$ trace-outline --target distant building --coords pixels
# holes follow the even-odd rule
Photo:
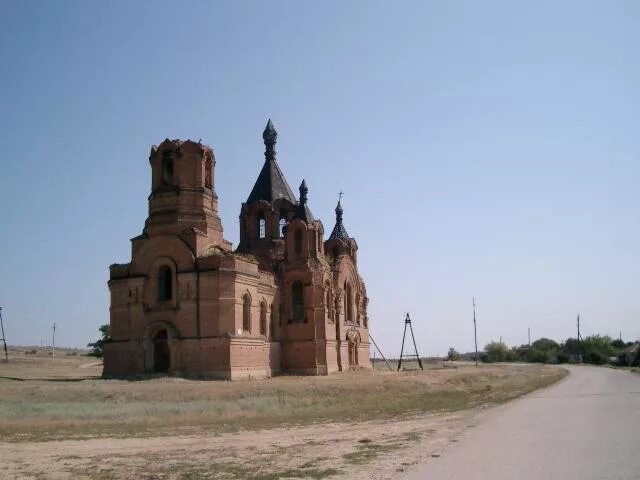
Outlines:
[[[640,342],[637,342],[632,345],[626,348],[619,354],[618,353],[617,361],[619,365],[630,366],[640,366]]]
[[[121,376],[157,372],[179,375],[235,379],[245,377],[266,377],[279,372],[320,375],[356,367],[370,368],[366,288],[357,268],[357,242],[346,233],[340,200],[336,208],[336,224],[325,242],[323,224],[313,216],[308,204],[308,188],[303,180],[296,198],[276,161],[275,147],[277,134],[270,120],[262,134],[266,148],[264,165],[240,213],[240,243],[236,251],[223,236],[223,228],[217,212],[217,197],[214,187],[215,158],[211,148],[198,142],[168,139],[151,149],[150,160],[152,177],[148,216],[142,234],[132,239],[132,258],[130,263],[111,265],[109,287],[111,295],[110,316],[111,341],[104,348],[104,376]]]

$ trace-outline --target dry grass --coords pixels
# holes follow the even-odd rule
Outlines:
[[[443,369],[433,365],[426,372],[350,372],[324,377],[279,377],[271,379],[236,382],[187,380],[175,378],[162,378],[140,381],[104,380],[95,378],[101,369],[91,357],[61,356],[55,358],[22,355],[14,358],[8,364],[0,362],[0,438],[11,441],[42,440],[104,436],[148,436],[166,433],[186,434],[204,431],[211,433],[327,422],[351,422],[387,418],[408,413],[446,412],[503,402],[552,383],[566,374],[565,370],[537,365],[461,367]]]
[[[496,365],[475,367],[463,363],[444,369],[441,363],[427,364],[428,371],[391,372],[383,370],[339,374],[326,377],[279,377],[268,380],[232,382],[159,378],[141,381],[101,380],[99,364],[93,358],[59,354],[54,361],[45,353],[13,354],[10,364],[0,362],[0,439],[0,457],[11,459],[0,466],[1,478],[152,479],[156,480],[223,479],[329,478],[337,476],[365,480],[375,471],[391,479],[408,466],[427,457],[437,456],[466,429],[474,425],[476,407],[500,403],[551,383],[567,373],[561,369],[536,365]]]

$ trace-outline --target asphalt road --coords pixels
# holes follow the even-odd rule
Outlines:
[[[640,479],[640,375],[629,372],[588,366],[571,366],[569,375],[559,383],[481,415],[478,425],[468,430],[457,443],[448,448],[440,458],[432,458],[428,463],[416,466],[408,478],[413,479],[441,480],[448,479],[526,480],[554,479],[567,480]]]

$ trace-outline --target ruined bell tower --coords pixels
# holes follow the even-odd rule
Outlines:
[[[150,238],[157,235],[178,235],[189,244],[193,252],[197,255],[205,248],[214,245],[230,249],[230,244],[223,239],[223,228],[218,214],[217,203],[218,198],[214,188],[214,179],[215,157],[211,148],[198,142],[167,139],[158,146],[152,146],[149,159],[152,171],[152,179],[151,192],[148,198],[149,212],[142,235]]]

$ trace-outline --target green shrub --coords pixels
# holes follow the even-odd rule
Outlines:
[[[550,363],[551,359],[551,354],[547,351],[531,347],[533,348],[529,349],[525,357],[526,361],[532,363]]]
[[[490,363],[497,362],[501,362],[508,361],[509,353],[510,353],[507,345],[501,342],[489,342],[485,347],[486,360],[482,360]]]
[[[537,340],[532,343],[531,348],[544,352],[550,352],[557,351],[560,347],[556,341],[552,340],[544,337]]]

